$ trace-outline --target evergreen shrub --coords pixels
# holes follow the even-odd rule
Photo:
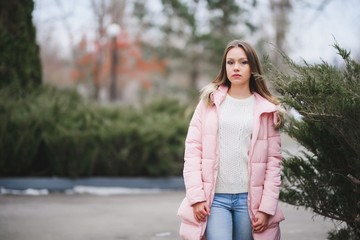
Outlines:
[[[344,239],[340,236],[349,236],[345,239],[360,239],[360,130],[359,126],[360,112],[360,64],[350,57],[350,53],[335,44],[334,46],[344,61],[343,67],[336,67],[324,62],[317,64],[297,64],[284,55],[285,62],[289,68],[288,72],[282,72],[270,66],[271,77],[273,81],[274,88],[280,93],[282,102],[289,108],[295,109],[302,117],[290,117],[283,130],[307,149],[283,160],[283,187],[280,197],[282,201],[297,206],[303,206],[311,209],[316,214],[342,222],[346,226],[339,230],[335,230],[328,234],[328,239]]]
[[[0,87],[8,86],[11,85],[23,88],[30,88],[38,86],[41,84],[41,66],[39,52],[39,47],[36,42],[36,32],[35,27],[32,21],[32,15],[34,7],[34,2],[30,0],[28,1],[0,1]]]
[[[162,100],[154,101],[138,109],[128,107],[110,106],[101,106],[87,103],[74,92],[54,89],[49,87],[40,87],[26,94],[10,88],[0,88],[0,176],[50,176],[73,177],[96,176],[166,176],[181,175],[183,163],[183,152],[184,142],[191,111],[183,105],[174,100]]]

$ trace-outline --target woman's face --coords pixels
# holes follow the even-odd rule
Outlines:
[[[235,47],[231,49],[227,52],[226,59],[226,72],[228,80],[231,82],[231,86],[244,86],[248,87],[251,75],[251,71],[248,59],[243,49],[239,47]]]

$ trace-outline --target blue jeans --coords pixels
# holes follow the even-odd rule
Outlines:
[[[208,218],[207,226],[205,234],[207,240],[252,240],[252,228],[251,221],[249,216],[247,199],[248,197],[248,193],[242,193],[238,194],[215,194],[213,202],[211,206],[210,215]]]

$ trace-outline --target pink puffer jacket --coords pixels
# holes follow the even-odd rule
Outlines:
[[[218,118],[219,106],[226,96],[228,88],[224,86],[221,86],[213,92],[211,96],[214,102],[214,106],[209,107],[201,100],[198,105],[191,120],[185,143],[185,161],[183,173],[186,190],[186,197],[182,202],[178,210],[178,214],[181,218],[180,235],[183,240],[197,240],[204,239],[204,234],[206,226],[206,222],[197,222],[194,217],[192,205],[198,202],[207,201],[210,207],[214,197],[218,168]],[[269,223],[268,229],[260,233],[253,233],[254,240],[280,240],[279,222],[285,219],[278,205],[278,200],[281,182],[280,172],[281,158],[280,133],[274,129],[273,125],[277,120],[276,106],[259,95],[255,93],[255,98],[254,125],[249,153],[249,160],[248,169],[250,178],[248,200],[249,212],[251,219],[259,210],[271,215]]]

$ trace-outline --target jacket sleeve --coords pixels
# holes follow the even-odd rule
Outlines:
[[[268,134],[268,139],[267,160],[265,173],[264,186],[262,198],[260,203],[259,210],[268,214],[273,215],[275,214],[278,203],[279,196],[281,183],[281,163],[282,159],[281,150],[281,143],[280,132],[274,128],[274,124],[277,119],[276,113],[272,114],[268,114],[267,124]]]
[[[184,168],[183,171],[184,180],[186,191],[186,196],[191,206],[192,205],[198,202],[206,201],[205,193],[203,188],[202,175],[202,122],[205,103],[201,100],[197,106],[190,122],[185,144]]]

